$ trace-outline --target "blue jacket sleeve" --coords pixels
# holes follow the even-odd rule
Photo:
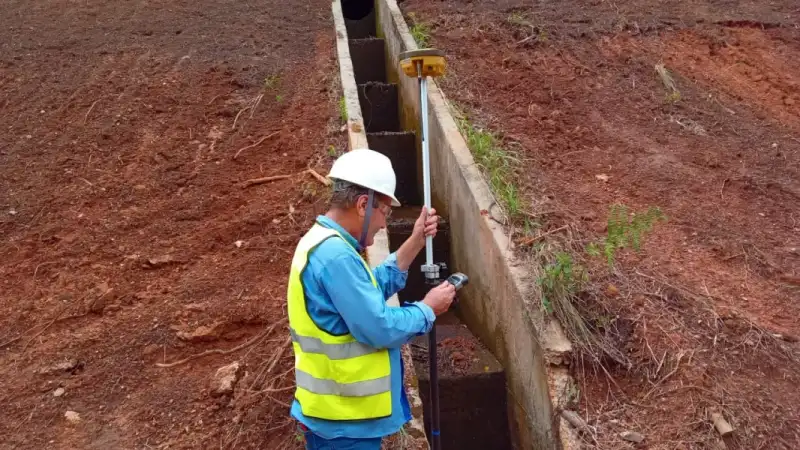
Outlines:
[[[436,319],[431,307],[419,302],[407,307],[390,307],[385,300],[383,290],[372,285],[368,272],[356,255],[343,254],[328,263],[321,271],[320,282],[328,294],[333,304],[356,340],[376,348],[398,348],[417,335],[427,333]]]
[[[390,297],[405,287],[408,275],[408,271],[401,271],[397,266],[396,253],[392,253],[385,261],[373,269],[373,273],[379,286],[383,292],[384,298],[388,300]]]

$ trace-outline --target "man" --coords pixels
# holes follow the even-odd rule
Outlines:
[[[409,267],[416,256],[425,247],[425,236],[436,234],[438,219],[434,210],[422,211],[408,240],[379,266],[372,270],[358,252],[372,244],[376,233],[386,226],[392,207],[401,206],[394,195],[396,179],[390,160],[380,153],[367,149],[355,149],[338,158],[328,175],[334,183],[329,212],[320,217],[298,244],[292,263],[288,289],[288,312],[295,356],[296,391],[290,414],[300,423],[309,450],[338,449],[379,450],[383,437],[397,432],[411,417],[403,382],[403,368],[399,348],[413,337],[427,333],[438,315],[447,311],[455,295],[455,288],[446,282],[430,290],[423,300],[401,307],[390,307],[385,301],[404,287]]]

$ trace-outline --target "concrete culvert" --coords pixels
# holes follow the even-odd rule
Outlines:
[[[360,20],[364,18],[372,12],[374,8],[374,2],[371,0],[342,0],[341,2],[344,18],[350,20]]]
[[[341,0],[342,10],[348,32],[349,39],[360,39],[375,36],[376,26],[374,6],[374,2],[370,0]]]

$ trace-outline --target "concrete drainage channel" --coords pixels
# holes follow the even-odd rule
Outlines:
[[[429,97],[432,183],[434,206],[445,219],[434,242],[434,260],[469,275],[471,283],[459,292],[459,305],[437,320],[439,353],[441,432],[443,449],[544,449],[570,447],[569,432],[563,421],[553,416],[553,405],[560,406],[559,390],[570,382],[566,369],[545,361],[566,361],[570,347],[556,323],[547,323],[536,308],[526,304],[527,272],[516,267],[504,229],[481,212],[492,208],[492,197],[435,83],[429,83]],[[377,264],[407,238],[422,205],[420,145],[417,131],[420,108],[416,81],[397,74],[399,52],[417,48],[394,0],[334,0],[332,7],[336,29],[340,72],[348,121],[347,125],[350,148],[369,147],[390,157],[398,177],[397,197],[405,207],[394,212],[387,231],[381,232],[367,254],[371,264]],[[428,431],[428,393],[427,338],[418,338],[404,351],[413,412],[410,437],[418,436],[417,444],[402,448],[418,448]],[[418,268],[425,262],[421,253],[410,269],[406,288],[389,302],[418,301],[427,291]]]

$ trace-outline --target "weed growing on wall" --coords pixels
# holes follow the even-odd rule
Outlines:
[[[489,131],[477,127],[464,117],[458,114],[458,125],[476,162],[481,168],[490,186],[492,192],[510,220],[520,219],[525,208],[520,191],[514,181],[514,171],[518,160],[512,152],[502,146],[496,135]]]

